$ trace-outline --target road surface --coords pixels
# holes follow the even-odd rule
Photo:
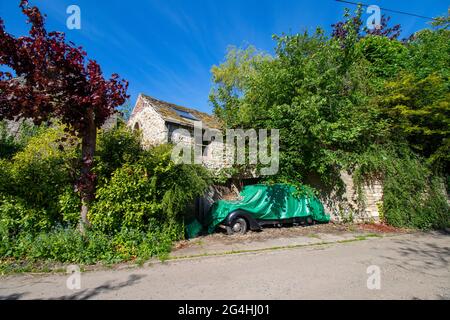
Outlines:
[[[155,263],[145,267],[95,271],[81,273],[81,289],[71,291],[66,285],[68,274],[38,275],[13,275],[0,278],[0,299],[7,299],[450,299],[450,235],[436,232],[428,233],[408,234],[326,245],[314,245],[297,248],[261,251],[255,253],[233,254],[171,261],[164,263]]]

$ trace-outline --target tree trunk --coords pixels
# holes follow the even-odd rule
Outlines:
[[[79,188],[81,195],[81,201],[82,205],[81,209],[80,226],[80,231],[84,232],[86,228],[90,226],[88,218],[88,209],[95,195],[95,176],[92,171],[94,156],[96,148],[96,129],[93,110],[92,109],[87,112],[86,127],[82,139],[82,161],[81,174]]]

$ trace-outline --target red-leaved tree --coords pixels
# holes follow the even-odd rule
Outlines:
[[[30,118],[37,124],[56,118],[66,125],[69,132],[81,138],[82,146],[82,155],[81,174],[77,184],[82,200],[80,225],[82,229],[89,224],[87,215],[89,204],[95,195],[95,176],[92,171],[94,154],[96,147],[96,138],[97,128],[101,127],[108,118],[116,112],[115,108],[123,104],[128,97],[127,92],[128,82],[120,78],[114,73],[108,81],[104,78],[100,68],[96,61],[86,59],[86,54],[81,47],[77,47],[74,43],[67,41],[63,32],[47,32],[44,25],[44,17],[37,7],[29,5],[28,1],[23,0],[19,3],[22,11],[28,18],[28,22],[31,27],[28,36],[16,37],[6,32],[3,21],[0,17],[0,65],[8,67],[15,71],[15,76],[8,72],[0,72],[0,120],[5,119],[13,120],[23,118]]]

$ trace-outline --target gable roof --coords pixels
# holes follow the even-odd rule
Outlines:
[[[197,119],[202,122],[202,125],[212,129],[222,129],[221,121],[212,115],[192,109],[177,105],[154,98],[144,94],[140,94],[140,96],[153,106],[155,110],[164,120],[169,121],[175,121],[173,122],[189,126],[194,126],[194,121],[190,119],[181,116],[179,111],[182,113],[186,112],[189,113]]]

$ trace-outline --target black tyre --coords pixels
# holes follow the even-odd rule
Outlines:
[[[246,220],[243,218],[237,218],[232,221],[231,225],[226,227],[227,232],[229,235],[236,234],[244,234],[246,233],[248,229],[248,225]]]
[[[307,217],[306,220],[306,221],[308,225],[312,225],[314,222],[312,218],[311,217]]]

